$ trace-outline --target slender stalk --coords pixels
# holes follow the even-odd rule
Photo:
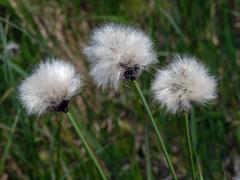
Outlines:
[[[152,175],[151,160],[150,154],[149,141],[149,126],[147,121],[145,124],[145,143],[146,159],[146,164],[147,176],[147,180],[152,180]]]
[[[195,155],[197,163],[197,166],[199,174],[199,178],[200,180],[204,180],[203,176],[202,171],[201,165],[195,148],[193,145],[194,156]]]
[[[67,116],[68,118],[71,122],[78,134],[90,157],[96,166],[103,180],[107,180],[107,178],[104,172],[95,156],[93,152],[89,146],[79,127],[78,123],[68,111]]]
[[[192,146],[194,154],[196,161],[199,177],[200,180],[201,180],[205,179],[203,177],[201,165],[200,161],[197,154],[196,147],[197,132],[196,131],[196,123],[195,112],[194,107],[191,111],[190,115],[191,121],[190,132],[192,136],[191,135],[192,139]]]
[[[190,131],[189,126],[189,122],[188,115],[187,113],[183,114],[185,115],[185,128],[187,141],[188,149],[189,158],[191,166],[192,175],[194,180],[196,179],[195,171],[194,167],[193,154],[191,139]]]
[[[135,81],[133,81],[139,95],[144,106],[145,110],[146,110],[149,117],[156,132],[161,148],[165,158],[171,174],[174,179],[175,180],[177,180],[177,177],[170,158],[165,145],[162,137],[158,128],[151,112],[144,96],[139,86],[137,81],[133,80]]]
[[[6,160],[10,150],[10,146],[11,147],[14,134],[17,124],[19,120],[20,111],[18,111],[13,123],[13,126],[12,126],[10,134],[8,138],[7,143],[4,150],[2,158],[0,164],[0,177],[3,172],[4,170],[4,164]]]

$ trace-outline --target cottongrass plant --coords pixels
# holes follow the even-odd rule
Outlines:
[[[189,127],[189,123],[188,114],[191,109],[193,104],[204,105],[212,100],[216,98],[216,85],[217,87],[216,79],[208,73],[208,69],[202,64],[194,57],[188,56],[177,56],[173,58],[173,62],[166,67],[158,71],[156,78],[152,84],[152,88],[154,95],[155,100],[159,102],[161,106],[165,108],[170,114],[184,113],[185,117],[185,129],[186,131],[189,157],[192,171],[193,179],[196,179],[196,176],[194,168],[194,164],[193,153],[195,154],[198,162],[196,152],[192,144],[191,136]],[[202,178],[199,163],[198,164],[198,169]]]
[[[136,80],[140,75],[142,71],[146,69],[157,60],[156,55],[153,49],[153,45],[149,37],[145,33],[140,30],[136,28],[118,24],[110,23],[102,26],[94,30],[91,36],[91,41],[89,46],[83,50],[87,56],[90,64],[90,73],[97,86],[102,88],[111,87],[117,90],[119,85],[121,81],[127,81],[129,80],[133,82],[150,119],[156,132],[159,141],[164,155],[171,173],[174,179],[177,179],[176,174],[164,143],[161,135],[150,110],[145,98]]]
[[[107,179],[105,174],[91,149],[88,144],[79,127],[79,124],[68,111],[68,106],[70,101],[80,93],[80,89],[82,85],[82,77],[77,71],[73,64],[70,63],[63,60],[55,59],[48,59],[40,64],[37,68],[33,70],[32,74],[23,81],[19,87],[19,97],[22,103],[25,107],[29,115],[30,114],[34,114],[40,116],[48,112],[62,112],[66,113],[68,118],[74,127],[78,134],[90,157],[95,164],[99,172],[104,180]]]
[[[6,46],[5,50],[10,57],[12,57],[19,54],[20,48],[18,44],[14,42],[9,42]]]
[[[95,82],[98,87],[105,88],[109,86],[117,90],[120,80],[136,80],[140,73],[150,65],[156,61],[156,56],[153,50],[151,40],[140,30],[133,27],[110,23],[111,24],[106,24],[94,30],[91,36],[90,46],[84,49],[84,52],[87,56],[90,63],[90,72]]]

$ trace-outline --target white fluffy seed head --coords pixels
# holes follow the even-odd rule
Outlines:
[[[18,44],[14,42],[9,42],[6,46],[6,48],[5,49],[8,55],[13,56],[18,54],[20,50],[20,48]]]
[[[141,31],[135,28],[127,26],[110,23],[103,26],[94,30],[91,36],[91,41],[90,46],[84,49],[84,52],[87,56],[89,60],[90,64],[90,73],[94,80],[97,86],[104,88],[110,86],[116,89],[118,88],[119,82],[122,79],[128,80],[132,80],[138,77],[142,71],[142,70],[146,69],[149,65],[156,61],[156,57],[151,40]]]
[[[70,63],[62,60],[54,59],[48,59],[44,62],[40,63],[38,67],[33,71],[31,75],[24,80],[19,87],[19,95],[20,99],[27,110],[28,114],[36,114],[41,115],[49,111],[62,111],[57,109],[63,102],[67,106],[69,101],[75,96],[79,93],[80,88],[82,84],[81,76],[76,70],[74,66]]]
[[[161,104],[161,106],[166,108],[168,112],[173,113],[182,112],[186,112],[190,110],[192,103],[203,105],[207,102],[216,98],[216,85],[217,87],[216,79],[212,76],[209,75],[208,70],[205,66],[197,62],[196,58],[187,56],[178,56],[174,58],[172,63],[168,65],[165,69],[159,70],[156,76],[156,78],[152,84],[152,89],[154,94],[154,98]]]

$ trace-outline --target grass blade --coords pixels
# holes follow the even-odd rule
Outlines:
[[[149,138],[149,126],[147,121],[145,124],[145,143],[146,159],[146,164],[147,176],[147,180],[152,180],[152,169],[151,160],[150,153]]]
[[[176,180],[177,178],[176,174],[174,169],[170,158],[165,145],[162,137],[158,128],[151,112],[144,96],[139,86],[137,81],[133,80],[135,81],[133,81],[138,93],[139,93],[139,95],[146,111],[147,111],[147,113],[151,121],[157,135],[162,151],[166,160],[171,174],[174,179]]]
[[[83,144],[92,160],[96,166],[103,180],[107,180],[107,178],[103,170],[95,156],[88,144],[79,127],[78,124],[71,114],[68,111],[67,116],[68,118],[74,127],[78,134]]]
[[[4,164],[6,160],[10,150],[10,146],[11,147],[14,134],[16,127],[18,123],[20,114],[20,110],[18,110],[17,114],[14,120],[13,125],[11,129],[11,131],[7,141],[7,143],[4,150],[2,160],[1,158],[0,167],[0,176],[3,173],[4,169]]]
[[[189,157],[191,168],[193,179],[195,180],[196,178],[195,170],[194,165],[193,154],[192,145],[190,131],[189,126],[189,122],[188,115],[189,114],[185,113],[185,128],[187,141],[188,151]]]

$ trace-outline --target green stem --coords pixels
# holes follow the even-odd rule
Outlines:
[[[205,179],[203,177],[201,165],[200,160],[198,157],[196,149],[196,141],[197,137],[196,124],[195,112],[194,108],[193,108],[190,115],[191,123],[190,130],[191,128],[190,132],[192,136],[191,135],[192,139],[192,145],[194,156],[196,160],[197,170],[198,168],[199,179],[201,180]]]
[[[68,111],[67,116],[68,118],[71,122],[78,134],[90,157],[96,166],[103,180],[107,180],[107,178],[104,172],[96,158],[93,152],[89,146],[79,127],[78,124],[78,123]]]
[[[0,164],[0,177],[3,172],[4,170],[4,164],[6,160],[10,150],[10,146],[11,147],[14,134],[18,121],[19,121],[20,111],[18,111],[13,123],[13,125],[11,129],[10,135],[9,135],[7,143],[4,150],[2,158]]]
[[[203,176],[202,171],[201,165],[196,151],[194,146],[193,148],[194,154],[196,158],[198,170],[199,172],[199,178],[200,180],[204,180]]]
[[[189,158],[191,166],[192,175],[194,180],[196,179],[195,171],[194,167],[193,154],[191,139],[189,124],[188,114],[187,113],[183,114],[185,115],[185,128],[187,141],[188,149]]]
[[[139,95],[144,106],[145,110],[146,110],[149,117],[156,132],[158,139],[160,143],[161,148],[165,158],[171,174],[174,179],[175,180],[177,180],[177,177],[171,161],[165,145],[162,137],[158,128],[151,112],[144,96],[139,86],[137,81],[133,80],[135,81],[133,81],[138,93],[139,93]]]

